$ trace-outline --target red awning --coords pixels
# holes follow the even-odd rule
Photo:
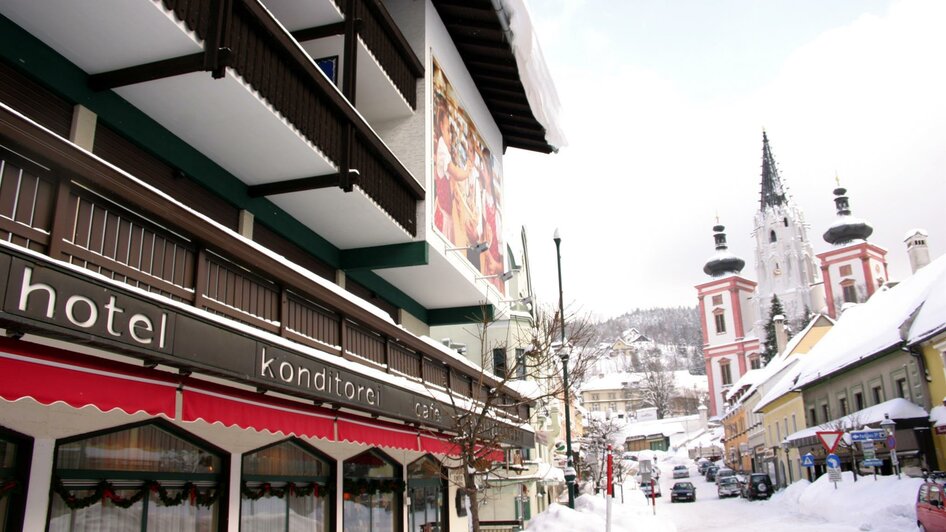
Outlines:
[[[323,412],[315,407],[308,408],[304,405],[293,402],[237,390],[202,383],[195,386],[188,385],[184,387],[182,417],[182,421],[195,421],[199,419],[210,423],[219,422],[227,426],[237,426],[244,428],[325,439],[334,440],[334,417],[330,411]]]
[[[351,419],[341,419],[337,419],[338,440],[343,441],[410,450],[414,451],[419,450],[418,435],[416,431],[403,430],[395,426],[380,422],[363,421]]]
[[[459,456],[459,447],[455,444],[451,442],[445,437],[429,436],[421,433],[420,439],[421,447],[421,451],[436,454],[448,456]]]
[[[152,415],[164,415],[173,419],[175,410],[176,381],[158,372],[135,366],[74,353],[33,343],[8,339],[0,339],[0,398],[13,401],[28,397],[46,405],[61,402],[77,408],[92,405],[104,412],[119,409],[130,414],[142,411]]]

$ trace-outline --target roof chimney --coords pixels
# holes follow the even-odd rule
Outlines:
[[[904,240],[907,246],[907,251],[910,262],[912,273],[914,273],[925,266],[930,263],[930,255],[927,243],[928,235],[926,231],[922,229],[913,229],[907,232]]]
[[[787,342],[787,335],[785,325],[785,317],[780,314],[773,317],[777,350],[778,354],[782,354],[786,348]]]

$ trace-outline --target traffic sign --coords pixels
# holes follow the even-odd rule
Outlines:
[[[826,464],[829,469],[840,469],[841,464],[839,457],[835,454],[829,454],[826,459]]]
[[[868,467],[882,467],[883,463],[883,461],[879,459],[874,458],[872,459],[866,459],[862,461],[863,466]]]
[[[892,466],[898,466],[899,462],[896,451],[895,449],[891,449],[890,452],[890,458]]]
[[[815,463],[814,462],[814,457],[812,453],[807,453],[801,457],[801,465],[804,467],[814,467]]]
[[[815,433],[828,453],[833,453],[841,439],[843,432],[841,431],[819,431]]]
[[[862,430],[850,432],[853,442],[861,442],[883,440],[886,436],[886,432],[883,430]]]
[[[889,435],[886,440],[886,444],[889,449],[895,449],[896,447],[896,439],[894,435]]]

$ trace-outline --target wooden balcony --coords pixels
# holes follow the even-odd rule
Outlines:
[[[402,329],[378,312],[318,277],[222,227],[208,222],[204,217],[26,119],[5,106],[0,106],[0,237],[15,244],[153,294],[209,312],[376,369],[403,376],[476,399],[485,397],[497,383],[494,379],[463,364]],[[523,419],[529,412],[503,408],[511,417]],[[517,394],[507,390],[501,402]]]
[[[127,2],[52,0],[42,2],[11,0],[0,6],[0,13],[88,74],[89,86],[100,91],[111,90],[243,182],[252,196],[264,196],[341,249],[409,242],[417,235],[417,203],[425,198],[424,189],[372,129],[349,99],[332,84],[302,47],[258,0],[131,0]],[[369,50],[406,102],[416,101],[416,82],[422,74],[404,52],[403,39],[378,8],[362,4],[371,0],[353,0],[351,10],[362,17],[360,47],[383,46],[400,41],[389,50]],[[347,214],[355,230],[336,222]]]

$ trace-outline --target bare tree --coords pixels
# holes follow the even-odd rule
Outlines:
[[[656,408],[658,419],[663,419],[671,410],[673,397],[676,391],[675,376],[665,363],[661,351],[656,348],[645,351],[642,362],[643,370],[643,376],[640,386],[643,399],[645,403]]]
[[[594,485],[596,493],[602,485],[602,480],[606,474],[607,446],[611,445],[613,449],[623,450],[623,445],[619,438],[623,424],[612,418],[607,419],[593,418],[588,422],[583,439],[584,456],[582,462],[582,468],[585,474]],[[620,480],[623,481],[623,467],[620,473]]]
[[[451,426],[453,452],[446,467],[455,474],[446,477],[459,486],[469,498],[472,530],[480,531],[479,507],[489,486],[485,481],[490,475],[505,466],[492,460],[493,455],[504,446],[504,426],[519,424],[521,415],[533,404],[563,397],[564,388],[559,357],[561,332],[558,313],[539,308],[532,313],[533,327],[491,335],[497,319],[484,318],[475,326],[483,357],[481,369],[471,384],[472,392],[468,398],[463,390],[429,388],[432,394],[445,396],[452,407],[447,424]],[[566,317],[567,346],[570,350],[568,368],[570,385],[581,380],[600,354],[596,346],[595,330],[587,316],[571,315]],[[480,316],[488,316],[484,309]],[[576,397],[570,389],[570,398]],[[516,347],[524,349],[517,353]],[[500,353],[506,353],[504,360]]]

